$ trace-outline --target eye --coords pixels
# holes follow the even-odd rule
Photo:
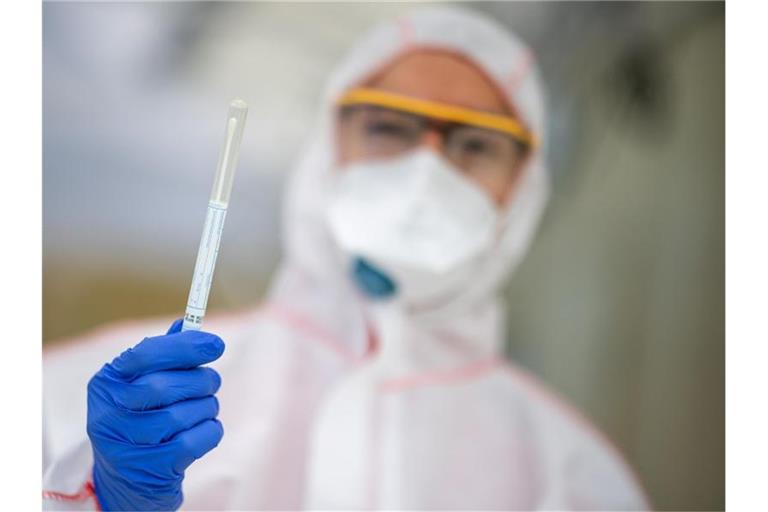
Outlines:
[[[466,126],[457,126],[448,136],[448,146],[458,158],[497,158],[504,153],[504,146],[506,142],[506,138],[489,130]]]
[[[407,128],[397,123],[386,121],[380,121],[370,120],[365,125],[365,130],[368,135],[392,135],[399,136],[407,133]]]
[[[462,141],[462,151],[471,154],[484,154],[492,152],[491,146],[487,141],[483,139],[478,137],[469,138]]]

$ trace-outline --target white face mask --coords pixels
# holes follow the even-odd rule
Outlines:
[[[462,176],[460,172],[431,150],[420,149],[394,160],[357,163],[340,170],[327,214],[331,233],[342,250],[352,257],[361,257],[393,279],[399,296],[406,304],[419,305],[448,298],[462,289],[472,277],[473,271],[494,244],[499,214],[491,199],[481,188]]]

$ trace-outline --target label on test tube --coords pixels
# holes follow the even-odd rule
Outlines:
[[[206,310],[208,297],[220,244],[227,208],[225,204],[214,201],[209,201],[207,213],[195,267],[182,330],[199,330]]]

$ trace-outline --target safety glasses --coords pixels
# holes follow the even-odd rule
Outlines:
[[[347,143],[355,147],[357,153],[369,158],[383,158],[396,156],[416,147],[423,143],[426,132],[438,132],[441,136],[441,148],[446,157],[460,168],[472,174],[509,176],[530,147],[535,145],[535,138],[514,118],[405,96],[368,88],[357,88],[349,91],[339,100],[341,129]]]
[[[527,147],[534,147],[536,143],[535,137],[516,119],[512,117],[464,108],[437,102],[429,101],[370,88],[356,88],[349,91],[340,98],[338,102],[341,107],[352,105],[371,105],[433,119],[445,122],[466,125],[500,132],[509,135]]]

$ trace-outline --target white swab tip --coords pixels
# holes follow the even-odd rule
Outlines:
[[[234,108],[245,109],[249,108],[246,102],[239,98],[235,98],[230,102],[230,106]]]

